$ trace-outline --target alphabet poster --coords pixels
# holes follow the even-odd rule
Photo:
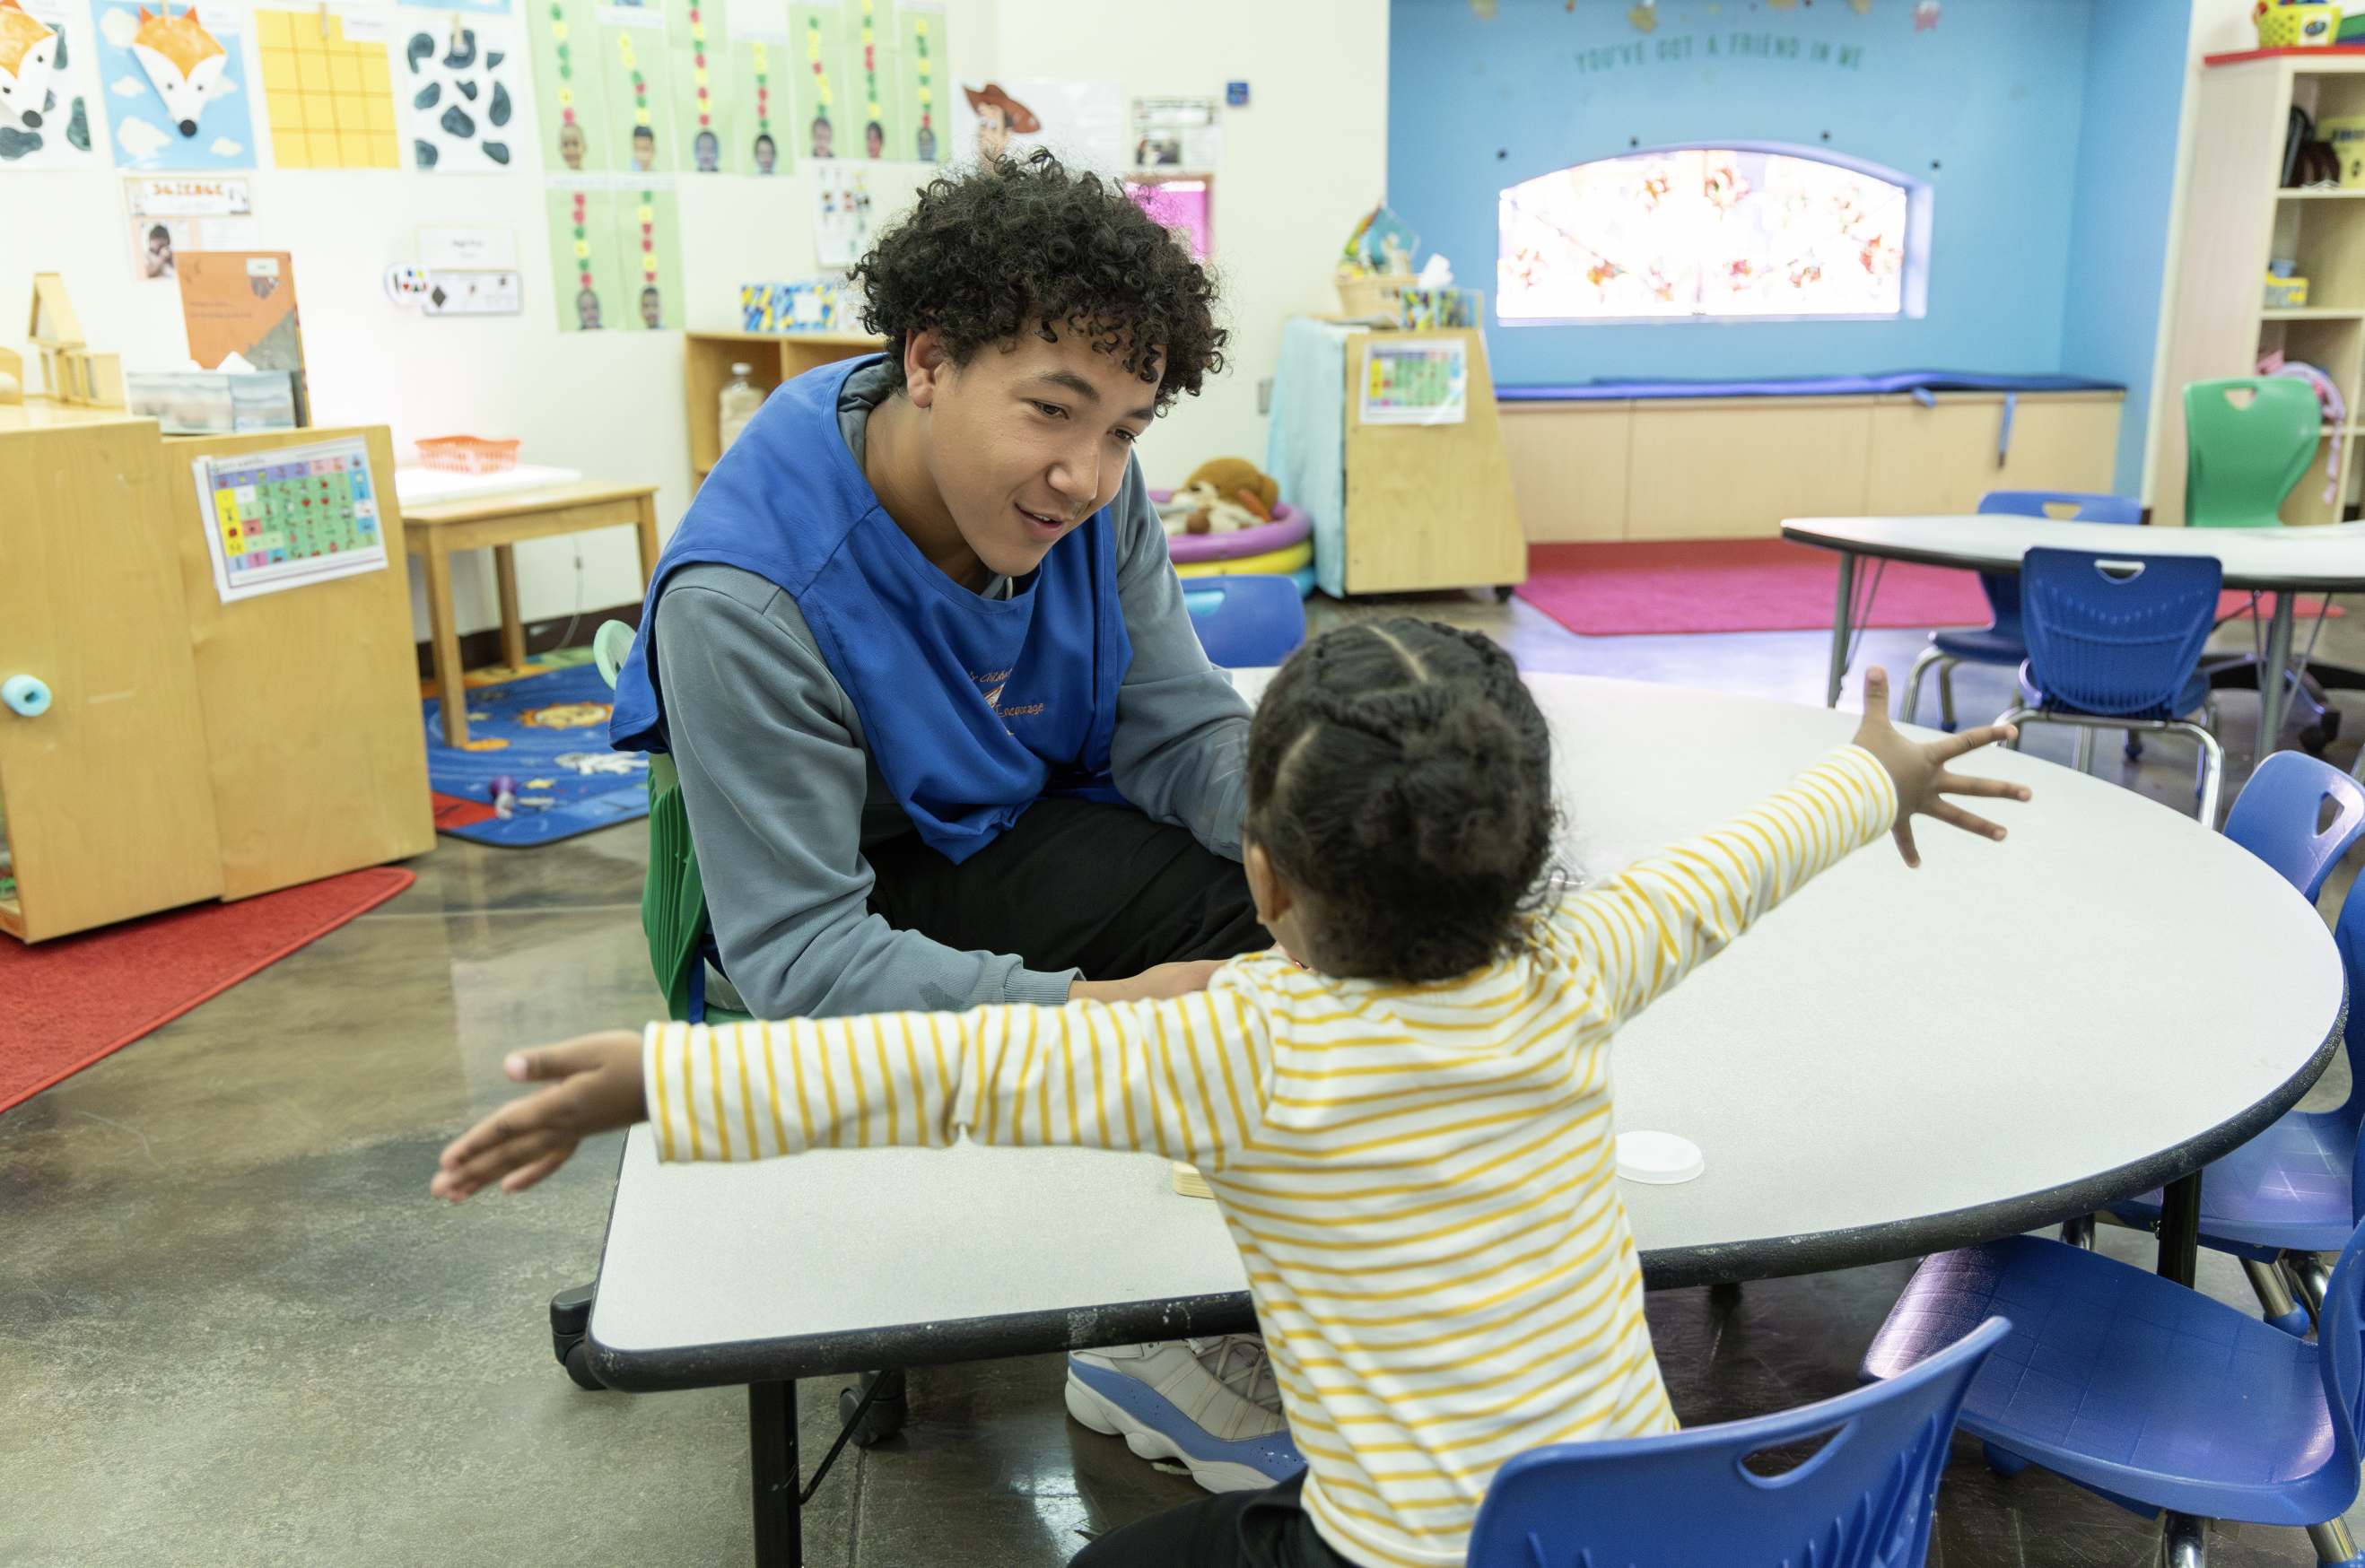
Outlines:
[[[84,84],[92,60],[87,23],[63,0],[0,0],[0,168],[84,168],[95,164]]]
[[[160,0],[163,15],[119,0],[92,0],[95,49],[117,167],[138,170],[253,169],[256,162],[238,10],[231,5],[201,4],[174,12],[169,0]]]
[[[516,166],[529,134],[521,76],[510,24],[449,13],[405,19],[396,50],[397,95],[408,123],[403,163],[420,172],[442,174],[500,173]]]

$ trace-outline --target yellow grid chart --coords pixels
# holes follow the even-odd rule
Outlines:
[[[384,43],[347,41],[342,17],[324,8],[317,13],[256,9],[254,16],[275,162],[283,169],[399,168],[400,157],[387,54]]]

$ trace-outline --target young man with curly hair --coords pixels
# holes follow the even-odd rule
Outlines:
[[[676,761],[722,963],[708,993],[767,1019],[1169,996],[1201,988],[1219,960],[1268,946],[1239,863],[1249,708],[1201,650],[1133,449],[1156,415],[1224,366],[1213,279],[1115,185],[1037,155],[935,181],[852,273],[890,353],[816,369],[778,389],[710,476],[659,560],[615,700],[613,745],[669,751]],[[1240,1337],[1082,1352],[1071,1358],[1067,1403],[1078,1418],[1150,1456],[1180,1458],[1209,1490],[1262,1488],[1300,1468],[1260,1342]]]

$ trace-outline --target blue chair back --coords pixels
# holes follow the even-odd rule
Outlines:
[[[2256,770],[2228,812],[2224,834],[2275,868],[2313,902],[2335,865],[2365,831],[2365,789],[2337,768],[2301,752],[2274,753]],[[2326,798],[2337,807],[2331,822],[2319,832],[2317,824]]]
[[[2222,584],[2222,566],[2214,557],[2123,555],[2040,547],[2026,552],[2022,577],[2023,623],[2031,672],[2047,700],[2097,715],[2172,719],[2173,700],[2192,677],[2213,624]]]
[[[1602,1568],[1713,1560],[1724,1568],[1772,1568],[1809,1562],[1819,1568],[1917,1568],[1925,1558],[1937,1487],[1963,1397],[1991,1349],[2011,1330],[2008,1319],[1991,1316],[1975,1331],[1898,1377],[1787,1413],[1655,1437],[1550,1445],[1515,1456],[1496,1473],[1474,1525],[1467,1568]],[[1825,1434],[1830,1439],[1804,1462],[1780,1474],[1761,1475],[1743,1463],[1754,1453]]]
[[[1185,600],[1202,645],[1213,665],[1229,669],[1277,666],[1306,639],[1303,598],[1295,580],[1285,576],[1245,574],[1189,578],[1185,582]]]
[[[2139,498],[2111,494],[2037,490],[1995,490],[1982,494],[1976,510],[1978,514],[2054,518],[2057,510],[2063,512],[2058,520],[2127,525],[2140,525],[2143,511]],[[2021,624],[2020,582],[2016,574],[1978,573],[1983,590],[1993,610],[1994,630],[2018,635]]]
[[[2354,1473],[2359,1462],[2359,1432],[2365,1429],[2365,1309],[2359,1306],[2365,1293],[2365,1225],[2360,1225],[2344,1247],[2332,1274],[2318,1323],[2318,1366],[2326,1402],[2332,1413],[2335,1442],[2334,1462]]]

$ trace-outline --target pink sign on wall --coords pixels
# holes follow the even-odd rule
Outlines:
[[[1187,233],[1194,259],[1205,260],[1212,252],[1211,207],[1211,181],[1205,177],[1126,184],[1126,193],[1164,228]]]

